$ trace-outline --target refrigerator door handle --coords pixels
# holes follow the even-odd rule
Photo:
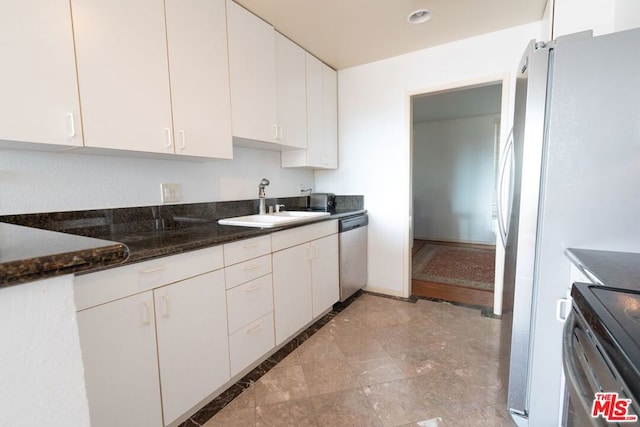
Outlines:
[[[507,163],[510,159],[513,168],[513,162],[515,161],[513,153],[513,128],[511,128],[508,136],[507,141],[500,164],[499,176],[497,190],[497,201],[498,225],[500,237],[504,248],[506,248],[506,244],[508,229],[507,219],[504,218],[504,214],[502,206],[503,202],[502,196],[504,187],[504,177],[507,167]],[[513,189],[513,185],[511,185],[509,190],[510,194],[509,201],[511,201]],[[509,215],[511,206],[509,208]]]

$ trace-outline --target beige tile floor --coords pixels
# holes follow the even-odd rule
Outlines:
[[[364,294],[205,424],[206,427],[223,426],[409,426],[432,427],[455,426],[513,426],[505,407],[506,395],[498,374],[498,350],[500,321],[480,316],[479,310],[422,300],[416,304]]]

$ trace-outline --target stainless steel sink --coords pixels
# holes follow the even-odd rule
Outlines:
[[[223,219],[218,220],[218,223],[222,225],[228,225],[249,227],[270,228],[296,223],[312,221],[329,215],[331,213],[325,212],[291,211],[285,211],[281,212],[261,215],[257,214]]]

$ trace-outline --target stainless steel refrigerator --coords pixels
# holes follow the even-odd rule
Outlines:
[[[556,318],[557,302],[565,297],[570,283],[570,263],[564,254],[568,247],[640,252],[640,29],[594,37],[588,32],[562,37],[551,43],[530,43],[520,63],[516,86],[516,101],[512,136],[506,146],[502,166],[500,195],[507,212],[500,212],[501,236],[505,245],[505,262],[501,351],[501,366],[508,375],[508,405],[516,424],[547,427],[561,424],[563,389],[561,341],[563,322]]]

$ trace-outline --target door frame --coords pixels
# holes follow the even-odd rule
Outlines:
[[[490,75],[473,79],[447,83],[417,90],[408,91],[405,96],[405,110],[408,116],[405,122],[408,127],[407,132],[409,139],[408,179],[409,185],[409,216],[407,238],[404,255],[404,279],[403,293],[405,297],[411,296],[411,272],[413,237],[414,233],[413,216],[413,158],[414,146],[413,123],[413,98],[417,96],[432,95],[500,83],[502,84],[500,121],[500,155],[502,155],[502,150],[513,121],[513,105],[516,100],[512,99],[515,92],[511,90],[511,85],[516,83],[512,78],[512,73],[506,72],[498,74]],[[496,252],[493,315],[500,316],[502,312],[502,301],[504,258],[504,249],[501,245],[496,234]]]

